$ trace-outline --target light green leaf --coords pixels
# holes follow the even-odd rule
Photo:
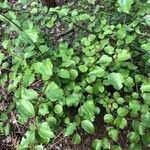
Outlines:
[[[115,89],[120,90],[123,86],[123,84],[124,80],[122,74],[118,73],[113,73],[115,72],[111,73],[108,75],[108,82],[112,85],[113,85]]]
[[[30,28],[32,29],[25,30],[25,32],[31,40],[35,43],[37,42],[38,38],[38,31],[34,28]]]
[[[87,133],[92,134],[94,133],[94,127],[93,123],[88,120],[84,120],[81,122],[81,126]]]
[[[89,74],[89,75],[93,75],[100,78],[100,77],[104,76],[105,72],[106,71],[102,68],[98,66],[96,66]]]
[[[53,65],[50,59],[47,59],[42,62],[38,62],[33,64],[31,68],[35,70],[36,73],[38,73],[42,74],[42,79],[44,80],[48,80],[52,74]]]
[[[38,94],[35,90],[31,89],[22,88],[21,93],[21,98],[25,100],[32,100],[37,99],[38,95]]]
[[[95,4],[95,1],[97,0],[89,0],[87,1],[91,4]]]
[[[112,114],[106,114],[104,117],[104,121],[107,123],[112,123],[114,119],[113,118]]]
[[[42,141],[43,138],[44,143],[48,143],[50,140],[51,139],[55,137],[54,133],[53,132],[50,128],[47,122],[43,122],[39,127],[38,129],[38,133]]]
[[[70,78],[70,74],[68,70],[64,69],[60,69],[58,73],[58,76],[65,79],[69,79]]]
[[[98,139],[96,139],[92,142],[92,146],[94,150],[101,150],[103,145],[102,140]]]
[[[47,87],[45,91],[45,93],[48,99],[52,101],[56,101],[59,100],[59,101],[63,99],[64,98],[63,95],[64,95],[63,90],[59,88],[57,84],[55,82],[51,82]]]
[[[116,129],[110,128],[108,130],[108,134],[113,141],[117,142],[118,140],[118,133],[119,133]]]
[[[73,93],[75,94],[69,95],[66,99],[66,104],[69,106],[77,106],[79,104],[80,100],[78,96],[78,94]]]
[[[81,142],[81,137],[77,132],[73,137],[73,142],[76,144],[80,144]]]
[[[124,49],[120,51],[119,52],[117,56],[117,60],[115,61],[123,61],[127,60],[131,58],[131,54],[128,50]]]
[[[134,0],[118,0],[118,3],[120,7],[121,11],[126,12],[124,13],[129,13],[133,3],[134,3]]]
[[[22,138],[21,142],[17,148],[17,150],[21,150],[28,149],[30,144],[32,144],[34,142],[35,138],[35,131],[28,131],[24,134],[26,135]]]
[[[149,83],[144,83],[142,84],[140,90],[141,88],[142,93],[146,92],[150,92],[150,83],[148,82]]]
[[[72,135],[76,129],[76,125],[77,126],[75,122],[72,123],[71,122],[65,130],[64,135],[65,137],[68,136]]]
[[[17,107],[19,112],[23,115],[27,117],[28,118],[33,117],[35,114],[34,108],[31,102],[27,100],[23,99],[19,101],[18,101],[17,105],[19,106]]]

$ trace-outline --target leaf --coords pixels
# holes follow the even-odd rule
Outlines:
[[[74,69],[70,69],[69,71],[70,75],[70,78],[74,80],[78,77],[78,71]]]
[[[114,88],[118,90],[122,89],[124,80],[122,74],[113,72],[114,73],[110,73],[108,76],[108,80],[110,84],[114,86]]]
[[[122,117],[125,117],[128,113],[128,109],[123,107],[119,107],[117,110],[118,115]]]
[[[150,134],[148,133],[142,136],[142,140],[144,144],[144,145],[149,146],[150,144]]]
[[[70,78],[70,74],[68,70],[64,69],[60,69],[58,73],[58,76],[65,79],[69,79]]]
[[[112,123],[114,119],[113,118],[112,114],[106,114],[104,117],[104,121],[107,123]]]
[[[31,102],[27,100],[23,99],[19,101],[18,100],[17,106],[18,104],[18,110],[20,113],[28,118],[33,117],[35,114],[34,108]]]
[[[103,77],[105,73],[105,70],[103,68],[96,66],[90,73],[89,71],[89,75],[96,75],[94,76],[101,78],[99,77]]]
[[[95,4],[95,1],[97,0],[89,0],[87,1],[91,4]]]
[[[118,0],[118,3],[122,11],[126,13],[129,13],[133,3],[134,3],[134,0]]]
[[[46,45],[40,45],[39,48],[42,53],[44,53],[48,51],[49,49],[50,48]]]
[[[73,142],[76,144],[80,144],[81,142],[81,137],[77,132],[73,137]]]
[[[29,145],[33,143],[35,139],[35,131],[28,131],[24,134],[26,135],[21,139],[21,142],[17,148],[17,150],[21,150],[29,148]]]
[[[53,70],[53,65],[50,59],[47,59],[42,62],[38,62],[33,64],[31,68],[34,70],[35,70],[36,73],[38,73],[42,74],[42,79],[44,80],[48,80],[51,76],[53,73],[52,68]]]
[[[94,121],[96,112],[97,112],[97,109],[93,101],[94,100],[89,100],[85,102],[84,103],[80,108],[79,111],[80,116],[81,116],[86,120]]]
[[[75,122],[72,123],[71,122],[65,130],[64,135],[65,137],[68,136],[72,135],[76,129],[76,125],[77,126]]]
[[[123,61],[127,60],[131,58],[131,55],[129,51],[125,49],[124,49],[120,51],[119,52],[117,56],[117,61]]]
[[[2,61],[4,58],[4,54],[0,52],[0,66],[2,62]]]
[[[94,133],[94,128],[93,123],[88,120],[84,120],[81,122],[81,126],[87,133],[92,134]]]
[[[121,39],[125,38],[126,34],[126,28],[125,27],[121,27],[117,32],[117,36],[120,40]]]
[[[96,139],[92,142],[92,146],[94,150],[101,150],[103,146],[102,140],[98,139]]]
[[[130,109],[132,109],[134,111],[139,111],[141,109],[141,105],[140,105],[139,101],[135,100],[133,100],[129,102]]]
[[[77,94],[73,93],[75,94],[69,95],[66,99],[66,104],[69,106],[77,106],[79,104],[80,100]]]
[[[127,136],[130,141],[131,142],[138,143],[140,139],[140,135],[139,137],[138,133],[134,132],[130,132],[130,134],[129,132]]]
[[[117,142],[118,140],[118,133],[119,133],[116,129],[110,128],[111,129],[107,129],[109,130],[108,133],[108,134],[113,141]]]
[[[38,113],[43,116],[44,116],[49,113],[49,109],[47,104],[46,103],[42,103],[39,107]]]
[[[46,97],[51,101],[55,101],[59,100],[59,101],[63,99],[64,98],[63,95],[64,95],[63,90],[59,88],[57,84],[55,82],[51,82],[50,85],[49,83],[45,91]]]
[[[55,136],[53,132],[49,127],[48,123],[46,122],[44,122],[40,124],[38,131],[38,133],[41,138],[46,138],[44,139],[48,138],[48,141],[52,138],[56,137]]]
[[[143,45],[141,46],[143,50],[144,49],[146,51],[150,51],[150,42],[149,42],[145,44],[141,44]]]
[[[127,120],[125,118],[117,117],[114,122],[115,125],[120,128],[123,129],[127,126]]]
[[[22,79],[22,84],[25,86],[27,86],[31,84],[35,79],[34,73],[32,73],[30,69],[26,69]]]
[[[30,101],[38,98],[38,94],[35,90],[31,89],[22,88],[21,93],[21,98],[25,100],[29,100]]]
[[[54,112],[57,114],[61,114],[63,112],[63,108],[62,105],[58,104],[54,107]]]
[[[140,91],[141,89],[142,93],[146,92],[150,92],[150,83],[143,83],[141,86]]]
[[[35,43],[37,42],[38,38],[38,31],[34,28],[29,29],[25,30],[25,32],[31,40]]]

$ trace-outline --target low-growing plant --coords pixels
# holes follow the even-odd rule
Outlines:
[[[64,137],[71,136],[75,144],[82,144],[81,128],[88,134],[94,134],[97,130],[101,130],[101,125],[104,124],[106,128],[106,133],[105,137],[97,137],[92,144],[93,149],[111,149],[118,150],[122,149],[121,145],[118,140],[122,130],[127,131],[126,137],[129,142],[128,149],[141,149],[150,145],[150,114],[149,110],[150,102],[150,82],[149,78],[150,74],[150,19],[149,15],[150,7],[150,0],[120,0],[112,1],[104,0],[100,3],[95,0],[80,0],[76,2],[70,2],[61,7],[50,8],[42,7],[39,1],[33,1],[19,0],[13,9],[6,0],[0,3],[0,15],[2,36],[0,38],[1,42],[0,53],[0,80],[1,90],[0,101],[1,105],[5,103],[5,107],[0,109],[0,133],[6,136],[10,134],[13,122],[10,119],[10,114],[15,114],[16,118],[16,124],[27,126],[27,130],[17,147],[18,150],[29,149],[44,149],[45,145],[52,143],[59,131],[63,129]],[[100,116],[104,122],[97,122],[97,116]]]

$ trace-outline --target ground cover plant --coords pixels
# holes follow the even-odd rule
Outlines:
[[[5,0],[0,5],[0,108],[0,137],[2,149],[5,149],[9,139],[13,149],[21,150],[32,149],[36,150],[49,149],[54,149],[57,144],[67,137],[71,137],[71,142],[77,145],[82,145],[85,137],[92,137],[88,143],[84,148],[79,146],[78,149],[96,149],[94,150],[107,149],[116,150],[127,149],[136,150],[149,149],[150,141],[150,114],[149,110],[150,102],[150,21],[150,0],[115,0],[117,1],[105,0],[100,1],[92,0],[83,0],[67,2],[63,5],[51,8],[43,7],[39,0],[35,1],[20,0],[12,4]],[[14,134],[16,138],[10,139]],[[61,133],[62,139],[58,139]]]

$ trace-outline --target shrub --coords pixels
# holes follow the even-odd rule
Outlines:
[[[150,137],[149,129],[150,125],[150,115],[149,111],[150,99],[150,84],[149,77],[150,57],[149,59],[150,43],[149,31],[150,27],[150,18],[148,14],[150,6],[149,1],[144,0],[104,1],[96,3],[96,0],[83,0],[76,2],[71,2],[61,7],[56,7],[48,10],[36,1],[30,2],[26,5],[24,0],[17,2],[15,8],[11,8],[6,1],[0,3],[0,18],[3,22],[2,29],[0,60],[0,69],[1,73],[0,80],[1,89],[4,89],[4,93],[1,93],[1,103],[6,103],[6,109],[3,109],[0,118],[0,132],[4,135],[9,135],[11,123],[8,119],[11,112],[15,113],[18,124],[29,126],[28,129],[17,148],[18,150],[30,148],[33,149],[44,149],[43,145],[51,143],[60,129],[64,129],[64,136],[72,136],[75,143],[79,144],[82,139],[80,136],[80,127],[89,134],[93,134],[96,131],[95,124],[99,125],[98,130],[101,130],[101,122],[97,122],[97,115],[104,119],[104,123],[107,129],[106,137],[95,139],[92,145],[94,149],[121,149],[121,145],[117,144],[119,134],[129,126],[131,129],[126,137],[130,143],[127,149],[142,149],[142,146],[148,146]]]

